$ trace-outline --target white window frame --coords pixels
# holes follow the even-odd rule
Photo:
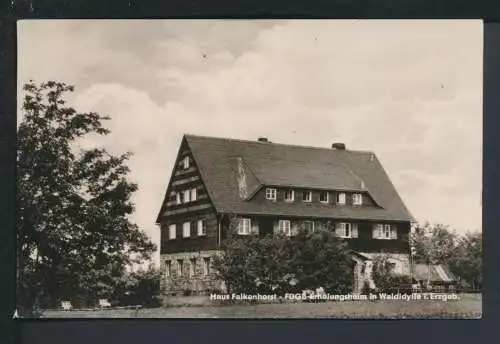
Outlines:
[[[176,229],[176,224],[172,224],[170,225],[169,225],[168,229],[169,235],[168,233],[169,239],[169,240],[173,240],[176,239],[176,233],[177,227]]]
[[[182,162],[183,166],[184,169],[188,169],[190,166],[190,160],[189,156],[186,156],[184,157]]]
[[[341,231],[341,237],[344,238],[352,238],[352,224],[350,223],[341,223],[339,224]]]
[[[210,258],[204,257],[203,260],[203,275],[207,276],[210,272]]]
[[[279,220],[278,223],[278,228],[280,232],[286,234],[284,235],[290,236],[292,235],[291,226],[291,221],[289,220]]]
[[[194,188],[190,190],[190,201],[192,202],[197,200],[197,190],[198,189]]]
[[[329,203],[329,192],[327,191],[321,191],[320,194],[320,202],[323,203]],[[323,194],[326,193],[326,201],[321,199]]]
[[[353,205],[362,205],[363,201],[363,199],[362,194],[358,193],[354,193],[352,196]]]
[[[266,188],[266,192],[265,196],[267,200],[269,200],[276,201],[277,195],[277,190],[274,188]]]
[[[191,194],[190,190],[184,190],[183,193],[183,201],[184,203],[188,203],[190,202],[190,198]]]
[[[199,219],[197,223],[197,235],[200,236],[205,236],[206,234],[206,219]]]
[[[375,230],[376,235],[373,239],[390,240],[396,240],[397,238],[397,227],[390,224],[376,224],[376,232]],[[393,230],[395,232],[395,236],[393,239],[393,234],[392,236]]]
[[[312,202],[312,191],[305,191],[304,193],[303,191],[303,196],[302,198],[303,202]],[[307,195],[307,196],[305,199],[304,196]]]
[[[346,203],[346,193],[342,192],[341,193],[337,193],[336,203],[341,205],[345,205]]]
[[[191,233],[191,222],[184,222],[183,225],[183,238],[189,238]]]
[[[310,229],[312,231],[314,231],[314,221],[310,220],[305,220],[307,221],[303,221],[304,226],[303,224],[304,230],[305,228],[305,223],[309,223],[311,224]],[[308,230],[307,228],[306,230]]]
[[[290,190],[286,190],[284,199],[285,199],[286,202],[293,202],[294,200],[294,190],[292,189],[288,189]],[[288,196],[291,195],[291,196],[289,199]]]
[[[240,218],[238,222],[237,234],[242,235],[250,235],[251,231],[251,219],[249,218]]]

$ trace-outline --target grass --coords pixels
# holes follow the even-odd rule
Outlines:
[[[414,300],[410,301],[394,300],[360,301],[333,301],[317,303],[276,303],[272,304],[201,306],[187,306],[134,310],[73,311],[69,312],[59,311],[45,311],[43,317],[56,318],[76,317],[83,318],[212,318],[443,318],[448,319],[452,318],[473,319],[481,318],[482,310],[482,298],[480,294],[460,294],[458,300],[443,301],[437,300]]]

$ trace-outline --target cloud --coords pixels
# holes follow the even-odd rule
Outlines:
[[[139,183],[140,189],[135,198],[137,209],[136,219],[157,241],[159,234],[153,223],[166,187],[182,134],[187,133],[250,139],[265,135],[275,142],[302,144],[329,147],[332,142],[345,142],[348,148],[375,151],[410,209],[419,219],[447,223],[461,231],[481,227],[481,210],[478,200],[481,188],[482,26],[479,21],[140,21],[59,22],[50,24],[26,22],[20,32],[20,77],[54,78],[76,84],[75,103],[79,110],[94,110],[113,117],[109,125],[113,133],[101,143],[118,152],[132,150],[135,154],[131,161],[132,178]]]

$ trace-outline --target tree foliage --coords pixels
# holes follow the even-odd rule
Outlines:
[[[458,238],[457,234],[449,229],[449,227],[441,224],[430,225],[428,222],[423,225],[418,225],[413,232],[411,239],[411,243],[414,250],[413,259],[415,263],[430,264],[449,264],[453,259]]]
[[[76,150],[75,143],[89,135],[106,135],[110,133],[102,124],[109,118],[95,113],[81,113],[66,105],[65,94],[73,91],[73,86],[51,81],[37,85],[31,82],[25,85],[22,111],[23,119],[18,128],[18,151],[17,156],[18,172],[18,218],[17,225],[19,236],[19,302],[28,310],[41,301],[52,304],[62,299],[87,300],[92,297],[104,296],[110,293],[115,279],[122,275],[127,264],[133,263],[131,254],[136,254],[138,261],[148,259],[155,247],[146,235],[128,217],[134,212],[134,205],[130,200],[132,193],[137,190],[137,185],[127,180],[129,169],[126,164],[130,153],[114,156],[104,149]]]
[[[348,252],[344,243],[336,237],[333,231],[325,228],[317,228],[313,233],[302,229],[292,236],[286,236],[281,233],[263,236],[253,235],[246,236],[230,235],[227,240],[223,242],[222,254],[215,257],[214,267],[219,277],[225,282],[229,292],[259,293],[276,293],[280,294],[323,287],[326,292],[335,293],[348,292],[352,289],[353,278],[352,261],[348,256]]]
[[[415,263],[430,264],[443,264],[448,266],[454,274],[471,287],[476,289],[480,289],[482,285],[482,232],[469,232],[464,235],[459,235],[449,229],[449,227],[440,224],[434,225],[427,223],[422,226],[418,226],[415,230],[412,236],[412,246],[414,250],[413,258]]]
[[[473,289],[482,289],[482,232],[469,232],[459,239],[455,251],[454,260],[450,263],[450,267],[453,273],[457,274],[464,281]]]

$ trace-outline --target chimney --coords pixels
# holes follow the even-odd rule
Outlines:
[[[263,137],[259,137],[258,140],[258,142],[269,142],[268,139],[269,138]]]
[[[333,148],[331,149],[341,150],[345,150],[346,148],[345,144],[343,143],[333,143],[331,147]]]

